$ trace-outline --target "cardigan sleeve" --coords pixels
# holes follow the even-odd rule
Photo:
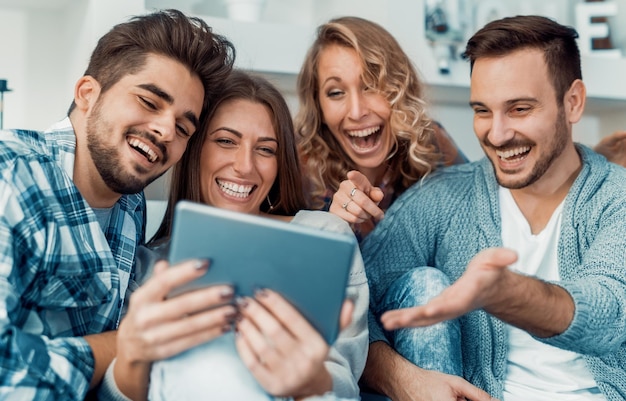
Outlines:
[[[564,228],[560,248],[561,281],[557,283],[568,291],[574,302],[575,310],[573,319],[569,327],[559,335],[539,340],[554,346],[587,355],[598,356],[617,353],[626,343],[626,197],[622,188],[626,188],[626,179],[615,183],[607,182],[582,205],[574,206],[586,212],[573,219],[573,226],[578,241],[568,240],[567,231],[569,227]]]

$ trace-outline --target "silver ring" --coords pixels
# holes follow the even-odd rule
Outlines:
[[[355,194],[357,190],[357,188],[355,187],[353,187],[349,195],[351,199]]]
[[[347,208],[350,203],[351,201],[352,203],[352,199],[349,199],[349,200],[342,204],[342,208],[347,211]]]

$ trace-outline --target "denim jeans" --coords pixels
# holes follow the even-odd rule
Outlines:
[[[393,348],[406,359],[419,367],[430,370],[434,370],[453,375],[462,376],[461,334],[459,320],[455,319],[430,326],[414,328],[406,328],[385,332],[387,338]],[[385,311],[422,305],[435,296],[450,285],[450,280],[444,273],[437,269],[429,267],[420,267],[406,273],[395,281],[388,289],[381,303],[375,312],[378,319]]]
[[[227,333],[215,339],[176,356],[153,364],[150,381],[149,400],[154,401],[223,400],[267,401],[276,400],[290,400],[291,398],[274,397],[268,394],[258,383],[241,360],[237,351],[233,333]],[[337,397],[331,393],[306,399],[314,401],[357,401]]]
[[[235,346],[233,333],[227,333],[211,341],[191,349],[174,357],[154,363],[151,373],[149,396],[150,401],[175,401],[208,399],[213,400],[232,400],[236,399],[256,401],[268,401],[273,399],[259,385],[240,359]]]

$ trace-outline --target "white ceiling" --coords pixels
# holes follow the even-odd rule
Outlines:
[[[0,0],[0,8],[28,9],[55,9],[64,7],[71,3],[71,2],[75,0]]]
[[[221,1],[215,0],[145,0],[145,4],[148,9],[155,9],[176,8],[186,12],[213,15],[219,15],[224,14],[224,6]],[[56,10],[65,8],[76,2],[83,0],[0,0],[0,8],[8,9],[27,10]]]

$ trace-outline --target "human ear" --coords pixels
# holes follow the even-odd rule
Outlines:
[[[564,109],[569,123],[573,124],[579,121],[583,114],[586,101],[586,89],[584,83],[580,79],[576,79],[565,94],[563,101]]]
[[[74,101],[77,108],[85,112],[89,110],[96,102],[100,94],[101,86],[93,77],[87,75],[80,78],[75,85],[74,94]]]

